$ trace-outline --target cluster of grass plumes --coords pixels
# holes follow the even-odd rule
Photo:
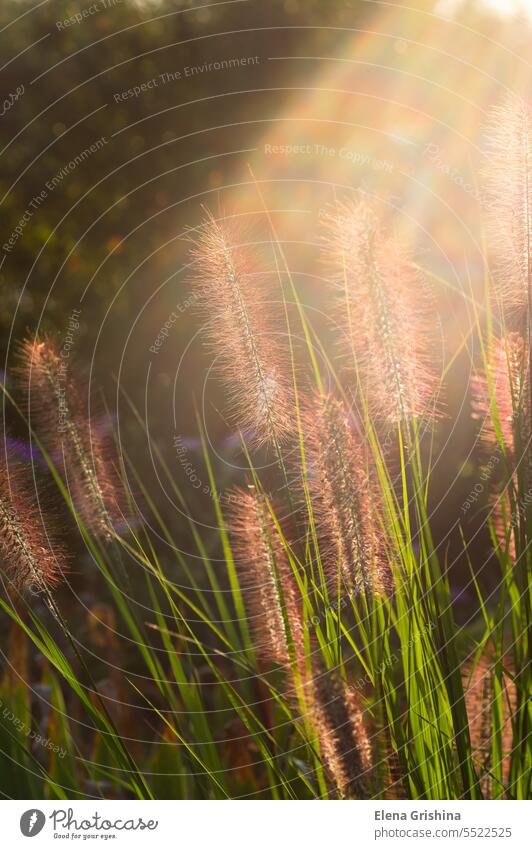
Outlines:
[[[322,609],[333,600],[363,598],[363,616],[381,616],[391,585],[383,529],[383,507],[365,419],[356,420],[341,392],[324,392],[320,374],[315,372],[316,388],[309,392],[308,381],[297,385],[302,369],[294,368],[293,349],[261,355],[261,332],[270,320],[267,304],[257,294],[258,268],[251,276],[248,257],[242,255],[237,234],[227,238],[228,225],[209,216],[202,226],[199,244],[194,248],[195,284],[205,296],[204,307],[209,318],[208,335],[218,357],[222,354],[222,377],[239,428],[244,435],[251,429],[250,448],[257,447],[258,422],[251,426],[252,418],[264,413],[263,362],[274,363],[279,386],[291,386],[283,392],[278,407],[283,418],[282,441],[270,415],[262,428],[264,441],[270,435],[282,473],[281,487],[296,512],[288,529],[281,529],[270,499],[253,488],[238,492],[229,500],[238,503],[229,520],[237,566],[257,656],[281,664],[305,721],[307,733],[315,738],[326,787],[333,787],[336,795],[362,797],[370,792],[373,754],[360,703],[341,668],[322,656],[323,645],[307,624],[310,596],[318,592]],[[339,264],[344,275],[346,261],[352,269],[344,290],[350,320],[364,323],[359,337],[351,326],[350,355],[357,368],[346,369],[348,393],[383,426],[432,418],[438,382],[435,368],[429,366],[430,340],[426,322],[420,322],[418,277],[402,248],[383,234],[375,210],[363,203],[338,208],[324,235],[333,286],[338,286]],[[312,559],[307,565],[300,560],[301,543],[291,535],[305,527]],[[290,443],[291,460],[285,465],[281,442]],[[291,328],[277,325],[275,339],[287,336]],[[363,635],[366,621],[358,624]],[[358,317],[351,314],[356,305]]]

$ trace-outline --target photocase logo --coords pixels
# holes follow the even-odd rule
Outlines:
[[[24,812],[20,819],[20,829],[23,835],[27,837],[33,837],[40,833],[45,824],[46,818],[44,813],[38,809],[31,809],[25,812]]]

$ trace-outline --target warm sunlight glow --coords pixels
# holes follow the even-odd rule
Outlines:
[[[524,13],[532,17],[532,0],[480,0],[479,5],[496,12],[505,16],[511,16]],[[462,0],[440,0],[435,9],[436,13],[445,15],[454,13],[464,6]]]

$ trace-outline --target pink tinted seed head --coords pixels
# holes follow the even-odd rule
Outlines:
[[[532,108],[522,97],[509,93],[499,104],[491,109],[486,128],[485,200],[488,210],[489,245],[493,256],[492,272],[496,292],[503,311],[509,315],[522,319],[529,302],[532,283],[532,258],[531,251],[532,229]]]
[[[268,287],[268,278],[255,248],[244,242],[242,229],[229,220],[217,221],[210,213],[193,238],[192,256],[195,269],[194,283],[201,311],[207,320],[206,331],[209,346],[215,357],[215,368],[226,389],[230,416],[233,424],[241,429],[256,447],[268,442],[282,443],[294,430],[292,402],[293,394],[290,363],[280,337],[281,322]]]
[[[283,665],[290,663],[290,645],[292,643],[296,659],[300,663],[304,662],[304,637],[301,610],[301,599],[287,554],[265,498],[251,485],[247,490],[236,487],[231,494],[232,512],[230,523],[236,565],[249,611],[250,622],[254,633],[257,653],[261,658]]]
[[[371,415],[391,425],[409,417],[433,418],[437,379],[433,361],[434,343],[430,330],[434,322],[423,281],[404,246],[385,229],[374,205],[363,199],[357,202],[340,203],[330,208],[324,220],[323,253],[326,270],[336,292],[336,321],[342,333],[341,349],[347,368],[356,372],[360,388],[367,400]]]
[[[361,439],[355,435],[348,411],[343,402],[332,396],[315,393],[305,415],[304,430],[306,443],[308,480],[320,545],[320,551],[331,590],[336,591],[339,577],[342,585],[351,593],[366,589],[378,594],[383,592],[388,581],[381,533],[378,525],[379,507],[378,492],[371,475]]]
[[[35,416],[46,443],[64,462],[65,475],[73,503],[86,527],[97,536],[108,540],[124,522],[125,498],[114,452],[109,439],[105,438],[94,425],[87,412],[80,389],[82,383],[68,368],[55,343],[49,338],[35,339],[23,342],[19,353],[20,365],[17,375],[27,397],[30,414]]]
[[[3,570],[9,583],[18,591],[29,590],[36,592],[51,590],[59,584],[66,569],[66,557],[63,548],[50,531],[20,468],[2,457],[0,461],[0,558]]]

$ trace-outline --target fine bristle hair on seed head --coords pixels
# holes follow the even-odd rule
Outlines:
[[[300,595],[287,554],[265,498],[253,485],[246,489],[235,487],[230,494],[231,512],[229,523],[235,557],[235,562],[247,606],[257,654],[263,660],[287,666],[292,660],[290,646],[294,647],[292,655],[301,666],[304,662],[304,638]]]
[[[494,723],[493,714],[493,705],[495,697],[495,682],[496,659],[494,652],[486,648],[476,663],[466,662],[462,669],[465,700],[470,729],[473,758],[478,770],[482,790],[487,798],[492,798],[494,765],[492,740]],[[494,721],[500,723],[502,774],[504,785],[509,780],[513,733],[512,723],[517,703],[517,694],[516,685],[513,679],[513,664],[510,656],[502,656],[502,668],[508,670],[509,675],[503,672],[502,679],[501,715]]]
[[[522,519],[515,512],[523,513],[527,502],[510,498],[510,491],[518,492],[518,477],[528,493],[532,474],[530,410],[528,367],[528,347],[519,332],[511,332],[504,337],[495,339],[492,348],[488,353],[487,367],[478,371],[471,380],[472,418],[480,422],[479,439],[484,467],[483,478],[490,481],[489,506],[496,538],[502,552],[507,552],[511,560],[515,560],[516,552],[514,530]],[[501,441],[504,447],[504,463],[500,462],[502,458]]]
[[[527,362],[528,358],[528,347],[519,333],[513,332],[502,338],[496,339],[488,357],[488,372],[480,369],[473,377],[471,383],[472,407],[472,417],[480,421],[480,437],[482,446],[487,455],[491,455],[499,449],[498,431],[499,430],[509,461],[515,465],[517,458],[517,451],[520,443],[522,449],[527,447],[530,429],[527,423],[530,417],[528,400],[529,386]],[[495,415],[497,422],[497,430],[494,421]]]
[[[199,310],[206,320],[205,333],[209,348],[216,357],[214,367],[226,390],[230,421],[244,433],[251,444],[257,447],[265,443],[283,443],[294,431],[292,400],[293,392],[290,362],[286,348],[282,343],[282,314],[272,301],[272,289],[258,250],[242,232],[242,226],[229,219],[217,220],[209,213],[203,223],[190,237],[193,243],[191,253],[194,270],[193,284]]]
[[[309,401],[304,414],[304,428],[307,464],[307,476],[325,573],[331,591],[336,592],[339,584],[350,594],[363,590],[379,594],[385,591],[388,583],[388,574],[381,532],[378,522],[379,508],[378,491],[371,473],[361,437],[355,434],[349,411],[344,402],[330,394],[326,395],[316,392]]]
[[[21,467],[11,461],[9,463],[2,452],[0,459],[0,564],[9,588],[22,592],[26,590],[38,593],[51,590],[59,585],[67,568],[67,559],[64,548],[45,519]]]
[[[63,468],[66,481],[74,506],[85,526],[96,536],[108,541],[124,523],[125,496],[118,469],[118,462],[109,438],[100,433],[88,411],[88,397],[84,399],[81,390],[83,383],[69,368],[54,340],[50,337],[28,339],[22,343],[18,354],[20,364],[16,371],[18,381],[25,396],[30,423],[35,419],[38,434]]]
[[[363,711],[357,694],[347,687],[336,670],[316,670],[313,681],[312,717],[318,739],[321,757],[330,781],[341,798],[368,798],[373,764],[373,757],[370,741],[365,724]]]
[[[438,386],[434,360],[434,340],[431,330],[435,325],[424,280],[414,265],[405,246],[385,228],[376,206],[364,198],[330,206],[323,218],[322,248],[325,272],[336,294],[335,321],[342,335],[339,341],[343,361],[347,370],[356,375],[359,388],[367,400],[370,413],[375,419],[393,425],[402,420],[414,417],[432,420],[436,414],[434,399]]]
[[[487,208],[488,240],[492,256],[491,267],[497,299],[505,316],[522,324],[528,303],[532,276],[531,242],[532,238],[532,110],[529,103],[517,94],[509,93],[498,104],[491,108],[485,129],[485,145],[486,161],[484,169],[484,204]]]

